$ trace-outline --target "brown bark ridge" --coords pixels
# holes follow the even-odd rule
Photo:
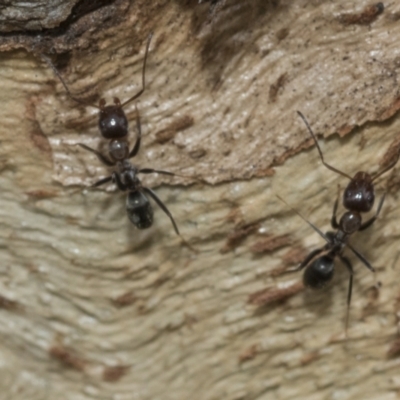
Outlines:
[[[286,274],[306,253],[324,244],[322,238],[275,196],[279,195],[322,230],[327,231],[338,184],[343,188],[347,180],[324,168],[297,111],[303,112],[318,136],[327,161],[351,175],[360,170],[375,172],[392,156],[400,137],[398,80],[400,29],[400,5],[338,0],[331,2],[306,1],[224,0],[200,3],[196,0],[164,1],[114,1],[96,2],[59,2],[51,21],[39,12],[30,19],[20,9],[18,24],[7,18],[1,22],[0,55],[1,108],[0,149],[1,270],[0,289],[0,398],[15,399],[221,400],[274,399],[394,399],[398,395],[399,235],[399,166],[380,179],[377,185],[378,199],[389,181],[389,192],[379,218],[369,230],[355,234],[351,242],[377,269],[375,276],[349,253],[354,264],[355,278],[347,340],[344,334],[348,273],[338,262],[333,283],[323,291],[300,290],[301,273]],[[100,97],[127,99],[141,87],[140,74],[148,32],[154,32],[146,72],[147,88],[137,103],[142,120],[143,138],[141,151],[134,160],[140,166],[172,171],[186,177],[144,176],[143,180],[167,205],[194,251],[175,235],[169,220],[156,205],[154,227],[137,231],[125,216],[125,195],[108,186],[94,190],[89,185],[110,172],[76,143],[104,149],[97,127],[96,109],[74,103],[40,55],[50,56],[75,96],[97,105]],[[135,137],[135,103],[125,107],[131,124],[130,143]],[[254,293],[266,293],[267,299],[260,308],[248,302]]]

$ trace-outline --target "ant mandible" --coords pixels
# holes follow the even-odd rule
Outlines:
[[[180,235],[176,222],[166,206],[152,190],[142,185],[137,174],[141,173],[147,174],[156,173],[174,176],[175,174],[167,171],[144,168],[140,169],[134,166],[129,160],[138,154],[141,142],[141,126],[139,114],[136,106],[136,119],[138,135],[132,150],[129,150],[128,135],[128,121],[123,107],[140,97],[145,89],[145,70],[150,44],[153,34],[151,33],[148,37],[142,69],[142,87],[138,92],[123,103],[115,96],[113,105],[106,105],[104,98],[100,99],[99,106],[87,103],[73,96],[61,75],[49,58],[43,55],[41,56],[53,70],[60,80],[70,98],[80,104],[97,108],[99,112],[99,118],[98,125],[102,136],[109,140],[108,149],[109,157],[105,157],[102,153],[83,144],[79,144],[82,148],[95,154],[102,163],[110,167],[117,167],[111,175],[96,182],[91,186],[96,187],[109,182],[114,182],[121,191],[128,191],[126,206],[128,217],[133,224],[139,229],[145,229],[151,226],[153,222],[153,209],[147,196],[151,197],[170,219],[176,233]]]

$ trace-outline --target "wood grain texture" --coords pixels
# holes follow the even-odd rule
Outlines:
[[[195,1],[115,1],[74,20],[62,33],[0,38],[0,68],[0,189],[0,399],[17,399],[209,400],[328,399],[396,399],[399,395],[398,367],[399,265],[399,166],[378,181],[377,196],[383,193],[388,178],[390,190],[378,221],[369,230],[355,234],[352,243],[378,269],[374,277],[354,256],[355,280],[347,340],[344,336],[348,274],[338,262],[334,282],[322,293],[300,289],[301,274],[283,274],[313,249],[323,245],[321,237],[276,197],[277,193],[324,231],[328,228],[338,184],[344,187],[347,181],[323,167],[297,110],[303,111],[318,136],[327,161],[351,175],[360,170],[373,172],[386,162],[400,138],[398,71],[399,60],[400,6],[393,2],[374,16],[371,2],[360,0],[355,7],[347,1],[257,1],[221,0],[217,6]],[[149,54],[146,91],[138,102],[143,128],[143,147],[135,160],[140,166],[169,170],[193,178],[146,176],[142,180],[156,191],[175,217],[184,238],[198,251],[194,252],[177,238],[167,217],[156,207],[154,227],[140,232],[129,223],[125,213],[125,195],[110,188],[92,190],[89,186],[108,172],[93,155],[78,147],[77,142],[102,149],[95,109],[74,104],[40,56],[41,51],[53,57],[74,95],[96,104],[101,95],[110,103],[115,95],[124,100],[138,90],[146,37],[151,30],[154,34]],[[249,297],[265,289],[271,300],[263,308],[249,303]],[[128,105],[132,143],[135,136],[135,105]],[[168,140],[160,142],[158,132],[168,132]],[[172,130],[186,120],[185,129]]]

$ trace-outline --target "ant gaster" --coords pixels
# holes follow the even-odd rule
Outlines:
[[[374,272],[375,270],[365,257],[354,248],[348,241],[350,236],[357,231],[362,231],[372,225],[377,218],[381,210],[385,197],[386,192],[382,197],[378,205],[375,215],[363,223],[361,214],[370,211],[374,204],[375,197],[373,181],[392,168],[397,163],[400,153],[386,168],[372,176],[366,172],[361,171],[356,173],[353,178],[325,162],[323,155],[315,135],[303,114],[298,111],[298,113],[304,122],[317,147],[322,163],[329,169],[351,180],[350,181],[343,193],[343,205],[347,210],[342,216],[338,223],[336,217],[340,193],[340,190],[334,204],[331,222],[332,228],[338,230],[335,232],[330,231],[325,234],[318,229],[315,225],[308,221],[296,210],[292,208],[295,212],[309,224],[319,235],[325,239],[326,245],[311,252],[305,259],[295,270],[301,270],[305,268],[303,278],[303,282],[305,286],[315,289],[320,289],[326,286],[332,280],[334,273],[334,262],[335,258],[339,258],[349,271],[349,283],[347,301],[346,330],[347,330],[349,311],[351,300],[353,280],[353,268],[349,259],[342,254],[346,245],[355,254],[368,269]]]
[[[93,188],[109,182],[114,182],[121,191],[128,191],[126,208],[129,219],[138,229],[145,229],[151,226],[153,222],[153,209],[147,196],[151,197],[170,219],[176,233],[180,235],[178,228],[173,217],[165,205],[151,189],[143,186],[138,176],[139,173],[149,174],[156,173],[174,176],[175,174],[167,171],[145,168],[139,169],[128,160],[138,154],[141,142],[141,127],[139,114],[136,106],[136,120],[138,135],[132,150],[129,150],[128,135],[128,121],[123,107],[140,97],[145,89],[145,73],[147,58],[152,37],[152,32],[148,37],[142,69],[142,87],[138,92],[123,103],[115,96],[113,105],[106,105],[104,98],[100,99],[99,106],[88,104],[73,96],[64,80],[49,58],[41,55],[61,81],[69,97],[80,104],[92,106],[99,110],[99,118],[98,125],[102,136],[109,140],[107,157],[98,151],[83,144],[79,144],[82,148],[95,154],[102,163],[117,169],[110,175],[94,183]]]

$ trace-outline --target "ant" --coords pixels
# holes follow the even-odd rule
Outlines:
[[[100,161],[107,166],[117,168],[110,176],[101,179],[91,186],[97,187],[109,182],[114,182],[121,191],[129,191],[126,203],[126,210],[130,221],[139,229],[149,228],[153,222],[153,210],[148,197],[151,197],[170,219],[176,233],[180,235],[177,225],[173,217],[165,205],[159,198],[153,190],[142,185],[138,176],[139,172],[145,174],[158,173],[173,176],[177,174],[166,171],[147,168],[137,168],[128,159],[135,157],[140,149],[141,139],[141,126],[139,114],[136,106],[136,122],[138,134],[132,150],[129,149],[128,136],[128,121],[123,107],[140,97],[145,90],[145,70],[150,44],[153,34],[148,35],[142,70],[142,87],[138,92],[123,103],[115,96],[113,105],[106,105],[106,101],[102,97],[98,106],[84,102],[73,96],[64,80],[50,59],[42,54],[42,57],[61,81],[69,97],[76,102],[86,106],[91,106],[99,110],[99,116],[98,125],[102,136],[106,139],[110,140],[108,146],[108,157],[84,144],[79,144],[82,148],[95,154]]]
[[[375,270],[366,258],[353,247],[348,241],[350,236],[357,231],[365,230],[373,224],[379,215],[384,202],[386,192],[381,198],[375,215],[363,223],[361,214],[370,211],[374,204],[375,197],[373,181],[392,168],[398,161],[400,154],[385,168],[373,176],[366,172],[361,171],[356,173],[353,178],[325,162],[323,155],[315,135],[303,114],[298,111],[317,147],[321,160],[325,167],[351,180],[343,194],[343,206],[347,209],[338,222],[336,217],[340,194],[340,187],[334,205],[331,220],[331,226],[336,232],[329,231],[325,234],[293,208],[292,209],[304,220],[328,243],[324,246],[311,252],[295,270],[296,271],[304,269],[303,280],[304,285],[313,289],[320,289],[324,287],[332,280],[334,272],[334,262],[337,257],[349,270],[349,283],[347,299],[346,332],[348,324],[349,310],[351,301],[353,280],[353,267],[349,259],[342,254],[346,246],[353,252],[370,271],[375,272]],[[280,200],[287,204],[283,199],[278,196]]]
[[[348,228],[355,222],[346,217],[347,211],[342,217],[336,232],[329,231],[324,234],[322,231],[304,217],[301,213],[291,206],[279,196],[277,196],[280,200],[288,206],[295,212],[315,231],[327,242],[323,247],[314,250],[302,261],[298,267],[288,272],[300,271],[305,268],[303,276],[303,282],[304,286],[317,290],[322,289],[333,279],[335,266],[335,259],[338,258],[347,267],[349,274],[349,282],[347,298],[346,331],[348,326],[349,310],[351,302],[353,281],[353,267],[351,262],[347,257],[342,254],[346,245],[361,261],[370,271],[375,272],[375,270],[366,258],[348,242],[349,237],[353,232]],[[376,213],[373,218],[376,219],[380,212],[383,202],[383,197],[380,202]],[[338,200],[335,201],[331,223],[335,218],[336,211]],[[336,229],[332,222],[332,227]]]

